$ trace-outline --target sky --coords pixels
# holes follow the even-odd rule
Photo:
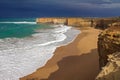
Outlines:
[[[22,18],[26,17],[30,18],[35,17],[105,17],[120,16],[120,0],[0,0],[0,18]]]

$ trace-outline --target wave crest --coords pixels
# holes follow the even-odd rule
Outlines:
[[[19,78],[32,73],[38,69],[40,67],[44,66],[49,59],[54,55],[53,53],[57,47],[65,43],[60,43],[65,41],[68,43],[69,41],[70,40],[66,41],[68,38],[71,38],[71,40],[79,33],[75,31],[74,32],[70,32],[73,31],[70,27],[63,25],[58,25],[58,28],[56,25],[56,27],[51,29],[47,29],[47,31],[43,30],[39,30],[38,33],[34,34],[30,37],[22,38],[21,39],[17,38],[12,38],[0,39],[0,78],[3,80],[19,80]],[[67,35],[67,33],[72,33],[69,35]]]
[[[5,21],[7,22],[0,22],[0,23],[11,24],[36,24],[36,22],[31,22],[25,21],[13,22]]]

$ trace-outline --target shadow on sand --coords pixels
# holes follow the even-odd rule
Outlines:
[[[95,80],[95,78],[97,75],[99,71],[99,61],[98,56],[97,49],[92,50],[90,51],[92,52],[78,56],[72,56],[66,57],[59,61],[57,64],[59,68],[57,71],[52,73],[48,78],[49,79],[41,79],[44,80]]]

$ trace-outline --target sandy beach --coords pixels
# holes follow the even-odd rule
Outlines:
[[[46,64],[45,66],[39,69],[35,72],[31,74],[20,79],[21,80],[94,80],[97,75],[99,71],[99,59],[97,49],[97,41],[98,35],[100,32],[101,31],[96,29],[90,28],[80,28],[81,32],[73,42],[67,45],[59,47],[55,50],[54,55]]]

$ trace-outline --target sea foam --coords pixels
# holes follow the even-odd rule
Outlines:
[[[34,33],[31,37],[21,38],[12,38],[0,39],[0,76],[1,80],[19,80],[19,78],[27,75],[30,74],[35,71],[39,68],[45,65],[47,61],[51,58],[52,58],[53,54],[53,53],[57,47],[65,43],[61,43],[65,41],[67,42],[70,40],[68,40],[66,35],[65,34],[66,32],[70,32],[72,30],[71,27],[66,26],[62,25],[58,25],[58,27],[54,27],[56,28],[45,31],[47,30],[39,30],[39,32],[35,34]],[[76,34],[74,29],[74,32],[71,34],[73,35],[71,39],[75,38],[75,34],[76,35],[80,32],[76,32]],[[66,41],[67,39],[68,41]]]
[[[19,22],[21,21],[17,22],[9,22],[5,21],[7,22],[0,22],[0,23],[11,24],[36,24],[36,22],[32,22],[24,21]]]

